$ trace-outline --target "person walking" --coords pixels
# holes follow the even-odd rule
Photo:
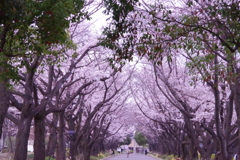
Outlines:
[[[146,156],[148,152],[146,148],[145,153]]]
[[[113,148],[112,151],[112,156],[115,156],[115,152]]]
[[[130,153],[129,148],[127,151],[127,158],[128,158]]]

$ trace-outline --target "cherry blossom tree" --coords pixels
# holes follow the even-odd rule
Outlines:
[[[238,105],[237,100],[238,94],[236,90],[238,84],[237,80],[238,74],[238,62],[239,44],[239,35],[237,31],[239,28],[239,22],[236,18],[239,14],[239,5],[237,1],[228,2],[219,0],[221,1],[182,1],[178,3],[170,2],[162,3],[158,1],[152,2],[141,1],[141,4],[131,0],[131,9],[124,10],[122,1],[117,1],[119,5],[113,6],[107,4],[111,11],[114,19],[113,26],[106,31],[107,39],[104,45],[117,51],[115,60],[119,61],[118,58],[123,59],[131,59],[134,51],[140,56],[146,56],[156,64],[162,65],[165,56],[170,63],[178,52],[188,59],[188,66],[194,78],[194,83],[200,80],[204,81],[211,87],[214,92],[215,105],[214,122],[216,126],[216,132],[212,132],[208,130],[210,134],[217,136],[220,148],[217,148],[217,156],[221,159],[232,159],[234,150],[232,140],[224,137],[229,137],[230,131],[237,122],[232,115],[238,115]],[[169,88],[171,93],[175,92],[174,95],[177,101],[181,100],[176,92]],[[166,83],[166,76],[159,78]],[[236,136],[236,131],[232,131],[231,135]],[[223,115],[227,115],[225,119],[221,118]],[[222,129],[222,122],[226,123]],[[170,87],[168,83],[167,81],[167,87]]]
[[[50,47],[44,51],[52,54],[46,55],[42,55],[34,54],[33,50],[27,51],[32,56],[22,58],[23,66],[18,75],[19,81],[19,85],[18,85],[21,90],[10,90],[10,103],[22,112],[19,121],[18,126],[17,143],[16,141],[15,159],[26,159],[27,153],[27,145],[30,129],[31,123],[34,116],[35,124],[35,136],[36,136],[34,145],[36,150],[35,159],[45,159],[45,151],[43,142],[45,137],[44,136],[44,122],[46,114],[51,111],[46,109],[54,97],[59,91],[59,90],[71,75],[76,65],[88,52],[92,48],[96,47],[96,45],[85,49],[82,56],[77,59],[73,56],[68,72],[63,73],[61,77],[53,78],[57,71],[61,76],[62,71],[53,66],[57,63],[68,56],[67,54],[63,54],[67,48],[73,48],[74,45],[69,42],[64,41],[65,45],[57,47]],[[44,76],[41,72],[45,70],[49,73],[47,79],[41,78],[42,74]],[[50,65],[48,69],[40,64],[44,65],[46,64]],[[73,14],[71,18],[76,18]],[[83,87],[75,92],[79,92]],[[67,107],[63,105],[62,109]],[[39,84],[40,81],[43,85]],[[63,55],[63,57],[57,55]],[[16,62],[17,66],[19,64]],[[87,86],[88,84],[83,85]]]
[[[210,88],[199,83],[200,84],[194,86],[190,86],[189,81],[191,81],[185,72],[181,67],[169,67],[166,62],[162,67],[156,66],[151,67],[151,63],[146,62],[140,67],[142,68],[138,74],[134,76],[139,80],[133,85],[137,86],[133,88],[134,98],[142,113],[153,121],[145,120],[146,124],[142,119],[139,123],[147,125],[146,126],[153,134],[149,133],[149,131],[143,132],[150,139],[156,139],[151,137],[151,135],[155,135],[159,140],[160,138],[165,147],[161,152],[171,154],[177,154],[180,156],[186,156],[190,153],[191,154],[189,144],[193,149],[196,148],[201,153],[202,157],[209,157],[213,150],[209,148],[214,144],[201,146],[214,138],[200,125],[209,125],[213,117],[213,110],[209,108],[214,104],[211,96],[206,97],[206,94],[211,94]],[[192,150],[192,155],[189,155],[188,159],[192,158],[194,153],[197,158],[196,150]],[[193,137],[197,137],[205,140],[200,144],[199,140]],[[203,147],[209,147],[207,150]],[[144,75],[140,74],[144,71]],[[150,77],[152,77],[152,82],[150,78]],[[156,134],[162,134],[160,136]]]
[[[12,80],[14,81],[20,79],[17,75],[18,69],[24,66],[25,61],[23,59],[27,57],[33,57],[38,54],[38,56],[42,56],[45,54],[54,54],[51,52],[44,52],[50,47],[55,46],[59,44],[63,44],[67,41],[68,37],[65,29],[68,28],[70,22],[79,20],[82,17],[84,17],[85,13],[80,11],[83,7],[84,3],[83,1],[66,1],[62,2],[56,1],[46,1],[40,5],[39,1],[5,1],[5,0],[0,3],[1,16],[0,25],[1,23],[0,32],[0,41],[1,63],[1,95],[0,128],[0,136],[4,119],[9,106],[7,94],[7,89]],[[59,8],[63,8],[60,12]],[[17,61],[19,63],[14,63]]]
[[[9,12],[5,9],[0,11],[0,15],[5,15],[0,29],[0,47],[1,57],[0,74],[7,72],[0,84],[1,97],[0,126],[5,116],[18,126],[15,154],[15,160],[27,159],[27,144],[32,123],[34,126],[34,160],[45,160],[45,155],[52,156],[56,153],[57,159],[65,160],[68,155],[72,160],[81,155],[84,160],[90,160],[90,154],[97,155],[99,151],[116,147],[129,133],[138,130],[147,138],[151,148],[164,154],[175,154],[184,159],[189,160],[200,157],[207,159],[215,152],[215,159],[222,159],[231,160],[235,154],[240,155],[239,142],[239,121],[240,117],[239,104],[239,45],[239,3],[235,1],[228,2],[224,0],[204,1],[183,1],[176,3],[172,1],[166,2],[156,1],[116,0],[104,1],[105,13],[110,14],[112,19],[111,25],[104,30],[100,39],[99,31],[95,31],[91,23],[84,22],[92,15],[98,11],[101,3],[92,0],[72,5],[64,11],[57,13],[65,18],[51,20],[55,15],[55,10],[59,5],[57,1],[53,6],[47,0],[40,9],[34,6],[39,2],[30,3],[24,7],[24,2],[13,5],[20,14],[24,8],[31,13],[34,7],[33,17],[27,17],[22,14],[15,16],[15,12],[5,2],[1,3],[1,8],[7,5]],[[14,107],[20,112],[20,117],[16,117],[10,113],[6,113],[9,106]],[[45,154],[45,142],[46,133],[50,136]],[[23,28],[19,27],[15,17],[24,23]],[[137,65],[133,65],[127,61],[141,61]],[[69,146],[69,154],[66,155],[66,145]],[[55,29],[50,25],[57,20]],[[8,20],[7,14],[14,15]],[[60,22],[65,26],[58,26]],[[12,86],[7,88],[8,83]]]

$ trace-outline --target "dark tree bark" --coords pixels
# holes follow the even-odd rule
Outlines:
[[[45,110],[41,110],[34,118],[34,152],[34,160],[45,160],[45,114]]]
[[[0,84],[0,138],[1,140],[2,133],[2,129],[4,121],[7,111],[9,107],[7,95],[6,90],[7,89],[6,86],[6,82],[1,81]],[[1,66],[0,68],[0,73],[1,71]]]
[[[27,150],[28,140],[30,132],[31,122],[32,122],[32,118],[31,116],[27,117],[24,117],[22,114],[21,116],[21,122],[19,123],[17,136],[16,137],[16,142],[15,151],[14,160],[26,160],[27,158]]]
[[[75,133],[69,133],[68,136],[68,138],[70,142],[70,154],[71,160],[75,160],[76,158],[76,147],[74,141],[75,143],[76,137]],[[70,132],[74,132],[74,126],[75,128],[74,119],[73,120],[72,115],[68,115],[67,118],[68,124],[68,128]]]
[[[84,145],[83,148],[83,154],[84,160],[90,160],[91,152],[91,147],[87,146],[89,145]]]
[[[220,100],[219,83],[219,79],[218,74],[219,76],[219,71],[218,67],[216,67],[215,68],[214,79],[214,83],[212,87],[214,91],[215,105],[215,115],[216,131],[218,138],[220,147],[219,154],[219,158],[222,159],[227,160],[231,160],[230,155],[228,152],[228,148],[226,139],[223,134],[221,124],[220,114],[221,105]],[[218,61],[218,57],[219,56],[215,55],[214,62],[215,66],[217,66],[219,64]]]
[[[6,92],[7,88],[7,81],[3,79],[6,79],[2,77],[1,76],[0,85],[0,138],[1,140],[2,130],[2,129],[5,117],[9,106],[8,104],[8,100]],[[10,29],[10,25],[8,24],[1,24],[2,26],[1,25],[0,42],[0,49],[1,59],[0,74],[3,75],[4,75],[5,68],[4,67],[5,63],[7,63],[8,62],[4,61],[4,49],[7,39],[7,34]],[[6,13],[7,15],[6,10],[2,10],[1,12],[0,10],[1,16],[3,16],[5,19]],[[1,7],[5,8],[4,7],[6,2],[5,1],[1,1]]]
[[[30,132],[31,123],[34,116],[34,114],[32,111],[35,107],[37,103],[34,104],[34,99],[32,95],[33,95],[34,87],[33,88],[34,81],[33,83],[34,78],[35,70],[38,66],[40,58],[39,56],[36,56],[34,60],[30,65],[29,63],[29,70],[25,77],[25,81],[24,88],[25,86],[24,94],[22,94],[22,97],[24,101],[21,108],[21,116],[20,121],[18,125],[18,130],[16,139],[16,144],[15,151],[14,160],[26,160],[27,156],[27,150],[28,140]]]
[[[66,151],[65,136],[65,125],[64,112],[60,112],[62,113],[59,113],[59,128],[58,141],[57,152],[56,159],[59,160],[65,160],[66,158]]]
[[[57,129],[58,117],[58,113],[53,113],[53,119],[51,123],[49,129],[50,127],[50,134],[48,143],[46,152],[46,156],[54,157],[54,155],[57,145]]]

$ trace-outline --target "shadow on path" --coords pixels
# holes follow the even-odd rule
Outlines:
[[[103,160],[159,160],[159,159],[152,157],[148,155],[140,154],[129,154],[129,156],[128,158],[126,152],[125,154],[123,153],[124,154],[119,154],[115,156],[109,157]]]

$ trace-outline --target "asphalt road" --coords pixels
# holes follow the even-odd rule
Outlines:
[[[158,159],[148,155],[140,154],[129,154],[129,156],[128,158],[126,153],[122,153],[124,154],[117,154],[119,155],[109,157],[103,160],[160,160]]]

